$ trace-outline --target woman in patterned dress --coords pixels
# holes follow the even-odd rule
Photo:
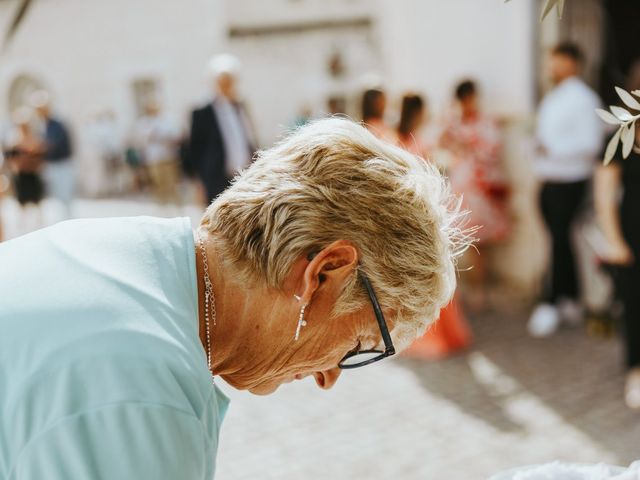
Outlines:
[[[466,80],[459,84],[454,92],[460,110],[448,120],[441,138],[441,146],[451,152],[453,158],[449,173],[452,189],[463,197],[463,207],[470,212],[469,224],[479,227],[476,233],[479,255],[474,258],[472,282],[478,297],[472,302],[477,309],[484,309],[487,305],[487,292],[486,288],[488,277],[486,253],[489,247],[506,239],[509,232],[509,221],[507,209],[508,188],[501,165],[501,144],[500,133],[495,122],[480,111],[476,84],[472,81]]]

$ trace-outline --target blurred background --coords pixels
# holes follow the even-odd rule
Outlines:
[[[579,268],[584,321],[574,326],[561,325],[551,337],[533,339],[527,332],[528,316],[542,293],[549,252],[548,236],[538,209],[538,181],[534,172],[536,109],[552,85],[545,65],[550,51],[557,43],[571,39],[585,54],[583,77],[606,104],[617,103],[613,86],[625,86],[634,62],[640,59],[640,4],[635,0],[567,0],[562,19],[553,13],[540,22],[541,0],[457,0],[135,0],[0,0],[0,137],[5,157],[0,157],[0,237],[6,240],[70,217],[138,215],[188,216],[197,222],[212,191],[193,157],[193,112],[220,95],[220,78],[233,78],[233,101],[242,106],[241,128],[253,148],[265,148],[300,124],[331,114],[343,114],[362,121],[365,92],[371,93],[378,119],[390,131],[377,133],[435,162],[450,175],[459,163],[455,121],[467,99],[463,84],[471,85],[476,108],[491,125],[487,138],[475,132],[491,148],[491,169],[499,179],[491,197],[499,203],[489,219],[500,234],[487,237],[461,261],[459,293],[449,313],[457,319],[454,345],[428,344],[410,354],[354,373],[346,372],[332,391],[320,392],[311,382],[288,385],[270,397],[262,398],[224,388],[233,401],[221,437],[217,479],[364,479],[481,478],[513,466],[555,460],[627,464],[640,457],[640,414],[624,406],[625,369],[614,283],[604,270],[589,234],[595,221],[588,199],[572,232]],[[402,110],[419,103],[421,120],[404,129]],[[59,153],[46,152],[39,139],[51,135],[63,140]],[[20,149],[42,160],[12,160]]]

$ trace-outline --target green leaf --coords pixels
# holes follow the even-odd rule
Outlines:
[[[615,89],[619,96],[625,104],[625,105],[634,110],[640,111],[640,103],[629,93],[625,90],[621,88],[616,86]]]
[[[595,110],[598,116],[605,122],[614,125],[619,125],[621,124],[621,120],[620,120],[612,114],[609,112],[603,109],[599,108]]]
[[[622,154],[625,159],[629,156],[633,147],[635,139],[635,121],[630,123],[625,127],[623,127],[621,137],[623,145]]]
[[[616,132],[611,139],[608,144],[605,151],[604,164],[607,165],[611,162],[617,150],[621,135],[624,126],[621,126]]]
[[[543,9],[541,17],[541,20],[544,20],[549,13],[558,2],[558,0],[547,0],[547,1]]]
[[[29,10],[35,2],[32,0],[21,0],[16,11],[7,31],[6,32],[4,38],[4,42],[2,45],[3,49],[7,47],[12,38],[15,34],[20,26],[24,21]]]
[[[559,18],[562,18],[564,9],[565,1],[566,0],[559,0],[557,5],[558,15]]]
[[[633,115],[625,109],[617,106],[610,106],[610,109],[613,114],[619,119],[626,122],[632,119]]]

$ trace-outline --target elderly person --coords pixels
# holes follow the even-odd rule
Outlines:
[[[455,280],[453,260],[459,249],[456,212],[443,179],[434,168],[403,150],[378,140],[364,128],[344,119],[329,119],[310,124],[260,156],[207,210],[194,233],[186,219],[129,218],[69,221],[0,245],[0,406],[0,478],[61,480],[73,478],[206,479],[213,478],[219,429],[229,402],[213,381],[214,374],[236,388],[259,394],[271,393],[284,383],[311,376],[323,390],[333,386],[343,370],[364,366],[394,354],[421,333],[452,295]]]
[[[250,164],[255,147],[253,129],[244,105],[239,99],[236,84],[240,69],[240,61],[230,54],[222,54],[213,57],[208,66],[215,85],[215,92],[213,100],[192,112],[189,152],[189,163],[197,174],[203,187],[209,203],[228,186],[235,175]]]

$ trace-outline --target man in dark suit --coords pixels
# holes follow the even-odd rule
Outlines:
[[[225,54],[216,56],[211,60],[209,67],[215,79],[216,89],[216,96],[210,103],[192,112],[189,158],[190,166],[202,182],[209,203],[228,186],[232,178],[249,164],[255,149],[252,129],[245,109],[237,98],[235,86],[237,74],[240,66],[238,60],[233,56]]]

